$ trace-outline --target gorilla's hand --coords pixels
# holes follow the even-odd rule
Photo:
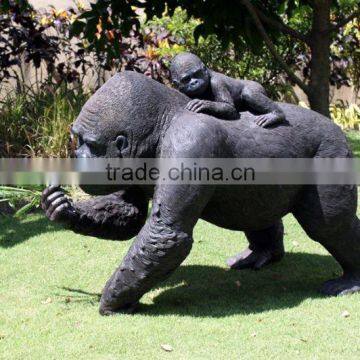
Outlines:
[[[41,207],[45,212],[47,217],[52,221],[66,222],[67,221],[76,218],[78,215],[72,203],[66,195],[60,186],[49,186],[43,191],[41,199]]]
[[[274,112],[271,112],[269,113],[257,116],[255,120],[255,121],[258,126],[265,127],[271,126],[281,122],[283,122],[284,118],[283,114],[278,113]]]
[[[205,100],[195,99],[187,103],[185,109],[197,113],[202,113],[226,120],[235,120],[239,119],[239,114],[236,109],[232,104],[224,102],[217,102]]]
[[[187,104],[185,108],[187,110],[198,113],[206,113],[212,110],[213,110],[213,102],[205,100],[195,99],[194,99],[187,103]]]
[[[129,239],[137,234],[145,223],[147,216],[148,200],[141,190],[136,187],[131,188],[106,195],[93,197],[89,199],[74,202],[65,195],[63,190],[58,186],[50,186],[43,191],[41,203],[43,209],[50,220],[59,222],[76,232],[86,235],[96,236],[104,239],[121,240],[125,240]]]

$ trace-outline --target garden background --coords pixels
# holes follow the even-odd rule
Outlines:
[[[9,359],[163,359],[284,358],[355,359],[360,357],[359,330],[360,326],[359,295],[331,298],[322,297],[317,291],[322,282],[339,274],[340,268],[321,246],[309,240],[291,215],[285,218],[285,243],[287,254],[281,262],[260,271],[228,271],[224,260],[246,247],[244,234],[220,229],[201,220],[195,228],[193,252],[178,271],[167,281],[144,296],[138,314],[103,318],[98,313],[98,300],[103,285],[128,249],[130,242],[113,242],[75,234],[48,221],[38,208],[42,186],[16,188],[1,186],[0,195],[0,358]],[[69,157],[75,146],[70,136],[70,126],[88,97],[115,72],[127,69],[139,71],[169,86],[168,64],[172,56],[184,50],[195,52],[213,69],[235,77],[256,80],[262,83],[274,99],[312,107],[329,115],[345,131],[355,156],[360,156],[360,111],[359,107],[360,41],[359,5],[357,1],[221,1],[168,1],[166,8],[162,1],[142,2],[99,0],[90,7],[88,3],[62,1],[52,2],[44,0],[28,2],[1,0],[0,5],[0,157]],[[328,67],[325,85],[317,97],[326,99],[325,104],[317,102],[311,90],[324,80],[324,74],[318,73],[313,60],[316,55],[324,60]],[[328,35],[329,51],[317,48],[319,34]],[[319,31],[314,16],[325,16],[329,31]],[[67,188],[72,197],[84,196],[78,189]]]

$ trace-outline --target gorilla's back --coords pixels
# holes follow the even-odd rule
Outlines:
[[[237,121],[220,121],[218,124],[227,138],[227,144],[228,148],[224,155],[229,157],[229,147],[232,152],[232,157],[249,158],[275,158],[352,157],[351,153],[344,134],[340,128],[329,119],[313,111],[290,104],[280,104],[286,116],[286,122],[270,128],[263,128],[256,125],[251,113],[243,113],[241,119]],[[203,211],[202,218],[219,226],[235,230],[260,229],[268,226],[292,211],[295,202],[304,185],[244,185],[222,186],[216,186],[215,191],[211,200]]]
[[[322,115],[311,110],[294,105],[285,103],[278,103],[283,110],[286,116],[286,120],[284,122],[268,128],[263,128],[255,124],[254,115],[248,112],[241,113],[241,120],[233,121],[216,120],[227,138],[227,142],[232,149],[234,157],[249,158],[301,158],[324,157],[351,157],[351,153],[344,134],[340,128],[334,122]]]

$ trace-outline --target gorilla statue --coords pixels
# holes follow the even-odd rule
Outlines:
[[[321,289],[325,295],[338,295],[360,291],[360,223],[356,215],[357,201],[357,187],[352,185],[262,185],[232,186],[185,184],[159,184],[155,186],[133,186],[117,191],[109,187],[107,193],[82,202],[72,203],[58,186],[51,186],[43,191],[42,206],[50,220],[63,222],[76,231],[105,238],[124,240],[137,235],[126,256],[105,285],[100,302],[100,313],[104,316],[124,311],[133,311],[142,295],[163,280],[182,263],[191,250],[193,229],[199,218],[224,228],[245,231],[250,247],[228,261],[231,269],[259,268],[284,256],[282,217],[291,212],[310,238],[322,244],[343,268],[343,275],[339,278],[327,281]],[[352,156],[342,130],[326,117],[307,109],[284,103],[278,103],[285,115],[287,123],[267,128],[256,126],[253,115],[244,112],[239,121],[224,121],[205,114],[191,112],[184,109],[189,100],[187,96],[135,72],[126,71],[112,76],[87,102],[73,125],[73,132],[80,138],[76,153],[78,157],[183,158],[347,158]],[[147,215],[148,203],[152,199],[151,213]]]

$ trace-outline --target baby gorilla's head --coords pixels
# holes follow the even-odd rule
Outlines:
[[[181,53],[174,57],[171,63],[170,68],[171,77],[173,85],[181,92],[192,98],[195,97],[200,96],[208,90],[209,82],[210,78],[209,73],[206,67],[200,59],[196,55],[189,53],[185,52]]]

